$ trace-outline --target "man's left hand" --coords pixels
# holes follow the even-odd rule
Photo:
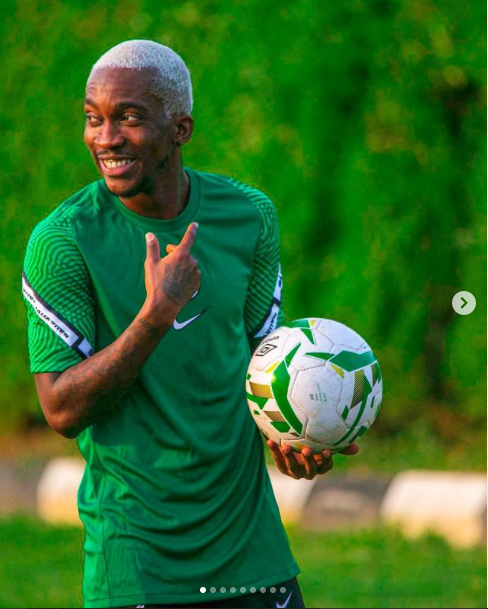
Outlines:
[[[314,454],[312,450],[307,447],[302,449],[301,453],[295,452],[290,445],[279,446],[273,441],[268,439],[267,444],[271,451],[278,470],[282,473],[296,479],[303,479],[312,480],[317,474],[324,474],[331,470],[333,466],[333,457],[331,450],[325,450],[318,454]],[[342,454],[351,456],[357,454],[360,450],[358,444],[354,443],[339,452]]]

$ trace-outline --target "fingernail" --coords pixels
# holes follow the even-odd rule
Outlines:
[[[153,238],[153,234],[151,233],[146,233],[145,236],[146,242],[149,243]]]

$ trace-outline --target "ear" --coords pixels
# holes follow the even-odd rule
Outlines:
[[[178,146],[182,146],[186,144],[191,138],[193,133],[194,123],[194,119],[189,115],[173,115],[175,137],[174,135],[174,143]]]

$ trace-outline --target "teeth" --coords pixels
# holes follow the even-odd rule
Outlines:
[[[103,163],[107,168],[113,168],[118,167],[129,164],[133,162],[133,159],[113,160],[109,160],[105,159],[104,158]]]

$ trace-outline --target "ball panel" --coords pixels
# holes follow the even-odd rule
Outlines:
[[[382,388],[378,383],[373,389],[369,398],[365,409],[361,418],[358,423],[360,425],[367,425],[368,429],[373,423],[376,418],[379,409],[381,405],[382,397]]]
[[[295,320],[287,323],[286,326],[288,328],[303,342],[305,341],[311,345],[316,345],[316,336],[315,329],[319,322],[319,318],[305,318],[303,319]]]
[[[338,348],[354,350],[360,349],[365,343],[364,339],[358,334],[343,324],[332,320],[321,319],[316,330],[326,337]]]
[[[263,434],[268,438],[275,442],[279,445],[283,438],[283,434],[279,432],[274,428],[270,424],[269,420],[266,419],[265,415],[262,415],[254,417],[256,423]]]
[[[298,371],[294,367],[292,363],[301,346],[299,342],[289,351],[285,351],[283,359],[277,367],[273,370],[271,382],[271,386],[276,406],[286,422],[287,423],[274,423],[273,426],[285,433],[293,433],[300,436],[306,423],[306,416],[301,409],[296,407],[290,400],[292,389],[298,375]]]
[[[337,407],[340,402],[342,390],[342,380],[333,369],[328,366],[325,362],[314,367],[299,371],[291,389],[290,398],[296,408],[300,409],[309,418],[314,418],[322,414],[330,411],[335,415]]]
[[[307,424],[305,436],[308,439],[321,445],[325,448],[330,449],[334,448],[334,443],[338,441],[346,432],[347,428],[343,421],[334,412],[324,409],[321,416],[309,420]]]
[[[280,359],[284,347],[290,335],[288,330],[285,328],[279,328],[267,337],[259,344],[254,353],[251,360],[250,367],[256,370],[264,370]]]
[[[327,351],[305,349],[301,351],[301,357],[299,362],[297,362],[299,369],[304,371],[310,369],[316,368],[320,366],[324,366],[328,364],[328,360],[334,355]]]
[[[287,444],[291,446],[295,451],[300,452],[304,448],[308,447],[316,454],[321,453],[326,447],[307,438],[300,438],[298,439],[294,439],[287,441],[282,441],[280,445]]]

